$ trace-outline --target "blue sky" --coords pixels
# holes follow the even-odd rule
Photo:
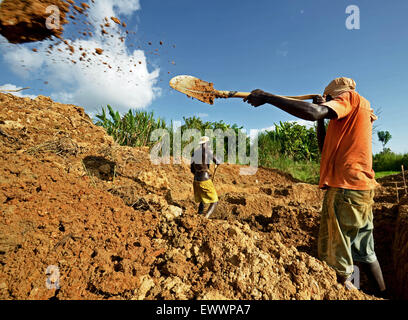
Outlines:
[[[72,81],[47,74],[51,71],[64,70],[68,79],[70,70],[66,67],[46,69],[33,67],[28,76],[18,72],[18,66],[10,62],[11,51],[15,52],[15,46],[7,45],[4,39],[0,42],[2,58],[0,62],[0,84],[11,84],[17,87],[32,87],[24,94],[37,95],[49,95],[64,102],[72,100],[92,112],[104,101],[118,106],[122,110],[141,107],[169,120],[182,120],[183,116],[201,115],[205,121],[223,120],[228,123],[236,123],[248,129],[270,128],[276,122],[297,119],[270,105],[265,105],[256,109],[238,99],[217,100],[213,106],[189,99],[168,87],[168,82],[174,75],[189,74],[214,83],[216,89],[227,90],[250,91],[257,88],[273,93],[285,95],[296,95],[322,92],[327,84],[335,77],[346,76],[355,79],[358,92],[370,101],[374,110],[382,110],[376,125],[378,130],[389,130],[393,137],[388,146],[395,152],[408,152],[408,132],[406,124],[408,117],[408,106],[406,102],[408,65],[406,61],[408,54],[408,4],[407,0],[381,1],[374,0],[356,1],[295,0],[289,1],[262,0],[243,2],[232,1],[150,0],[141,0],[139,7],[134,0],[132,10],[125,11],[126,0],[116,1],[102,0],[110,4],[115,13],[127,22],[129,29],[137,33],[127,38],[124,48],[125,54],[118,52],[111,53],[120,55],[126,66],[126,58],[137,57],[145,59],[146,70],[138,69],[143,76],[139,86],[131,87],[137,80],[131,79],[129,74],[122,77],[114,75],[105,79],[100,88],[97,80],[91,79],[93,87],[89,89],[92,94],[81,93],[71,96],[68,89],[76,90],[75,85],[80,80],[85,87],[90,76]],[[360,30],[348,30],[344,24],[348,16],[345,11],[348,5],[357,5],[360,10]],[[121,99],[106,94],[107,89],[118,87]],[[375,135],[373,144],[375,153],[382,149]],[[60,79],[66,85],[64,90],[56,84]],[[73,30],[68,30],[66,36],[75,37]],[[44,85],[44,79],[49,79],[53,84]],[[137,53],[133,52],[136,45],[140,47]],[[120,8],[114,7],[115,3],[122,3]],[[158,54],[151,53],[158,48]],[[34,45],[19,46],[30,48]]]

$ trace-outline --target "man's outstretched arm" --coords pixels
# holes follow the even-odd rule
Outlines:
[[[322,119],[317,121],[317,135],[318,145],[320,153],[324,152],[323,151],[324,143],[326,134],[326,130],[325,123],[324,119]]]
[[[261,90],[257,89],[257,90],[252,91],[250,95],[243,100],[247,102],[255,107],[257,107],[266,103],[271,104],[292,115],[302,119],[311,121],[315,121],[323,119],[335,119],[337,116],[335,112],[331,109],[326,106],[307,102],[305,101],[290,99],[284,97],[278,96],[265,92]]]

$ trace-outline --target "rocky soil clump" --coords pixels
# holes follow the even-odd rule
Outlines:
[[[0,4],[0,34],[4,36],[10,43],[24,43],[44,40],[53,36],[57,37],[61,37],[63,30],[63,25],[67,23],[66,16],[70,9],[70,3],[62,0],[27,0],[23,1],[9,0],[3,0]],[[58,8],[58,21],[53,20],[53,25],[59,24],[59,27],[47,28],[47,22],[50,16],[56,12],[54,8]]]

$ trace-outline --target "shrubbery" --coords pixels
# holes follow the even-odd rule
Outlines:
[[[408,154],[397,154],[389,150],[391,149],[385,149],[384,151],[378,154],[374,155],[373,160],[373,167],[374,171],[378,172],[385,171],[401,171],[401,166],[402,164],[407,171],[408,167]]]

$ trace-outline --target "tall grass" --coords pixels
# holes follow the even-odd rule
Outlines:
[[[301,181],[308,183],[314,184],[318,184],[320,175],[320,164],[315,161],[296,161],[292,159],[285,157],[277,157],[272,156],[263,159],[260,163],[261,166],[269,168],[274,168],[291,174],[295,178]]]
[[[129,110],[122,118],[118,111],[114,111],[112,107],[108,104],[107,108],[102,108],[100,113],[95,116],[98,120],[95,124],[104,127],[107,131],[107,133],[113,137],[115,141],[121,145],[125,145],[134,147],[151,146],[152,144],[149,140],[151,132],[157,129],[164,129],[167,127],[165,121],[160,118],[155,119],[153,112],[135,111]]]

